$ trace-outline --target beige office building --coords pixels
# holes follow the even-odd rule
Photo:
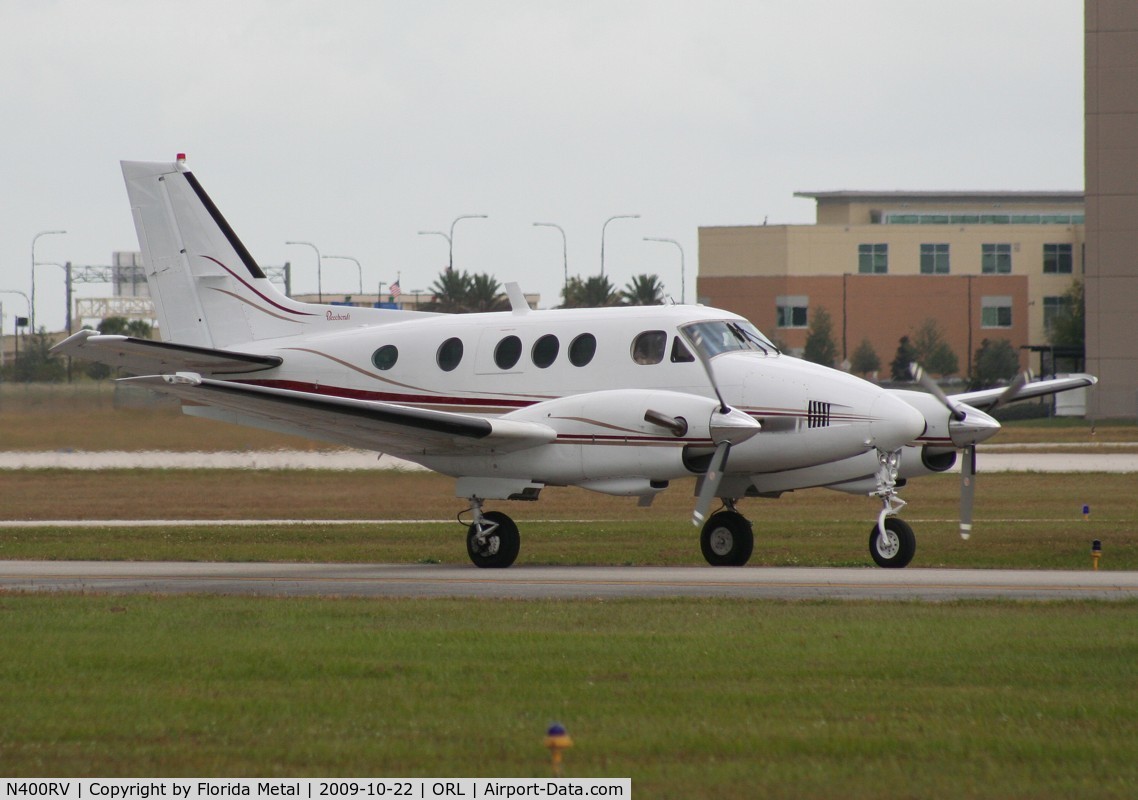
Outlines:
[[[813,313],[824,308],[831,318],[841,358],[847,358],[862,341],[869,341],[884,365],[893,358],[901,336],[912,336],[926,320],[934,320],[957,356],[962,374],[968,374],[971,357],[985,339],[1006,339],[1016,348],[1047,343],[1047,326],[1073,282],[1083,277],[1084,204],[1082,192],[899,192],[837,191],[798,193],[817,202],[816,224],[700,228],[700,300],[745,315],[793,351],[802,349]],[[1038,367],[1024,349],[1022,365]]]
[[[793,350],[803,347],[812,309],[826,308],[832,319],[840,350],[846,358],[864,338],[872,343],[884,365],[892,359],[901,335],[910,335],[928,317],[938,321],[966,374],[974,349],[986,338],[1006,338],[1016,347],[1046,345],[1048,323],[1074,279],[1084,279],[1086,303],[1086,369],[1101,380],[1089,397],[1088,416],[1095,418],[1138,418],[1138,3],[1134,0],[1085,0],[1085,192],[804,192],[818,203],[815,225],[712,227],[699,229],[699,298],[705,302],[743,313]],[[1038,368],[1040,362],[1023,350],[1022,365]]]

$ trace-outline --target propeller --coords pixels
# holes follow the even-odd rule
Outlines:
[[[712,501],[717,495],[731,447],[749,439],[761,429],[760,423],[749,415],[728,406],[718,386],[704,342],[703,332],[696,326],[692,333],[692,339],[697,354],[719,403],[719,408],[712,412],[709,427],[712,440],[716,447],[703,480],[692,519],[694,525],[698,527],[706,520]]]
[[[914,379],[945,406],[949,413],[949,433],[953,443],[962,450],[959,528],[961,537],[966,540],[970,537],[972,528],[976,470],[976,447],[978,442],[988,438],[999,429],[999,423],[985,412],[949,398],[924,370],[916,363],[909,365]],[[1032,373],[1025,371],[1014,378],[988,410],[993,410],[1013,401],[1030,379]]]

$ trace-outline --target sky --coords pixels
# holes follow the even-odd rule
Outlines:
[[[454,227],[454,267],[541,293],[541,307],[557,305],[565,271],[562,238],[551,222],[565,230],[569,275],[598,274],[604,233],[604,272],[619,289],[640,273],[657,274],[675,300],[695,301],[699,226],[812,223],[815,205],[796,190],[1079,190],[1083,189],[1083,3],[1079,0],[528,0],[194,0],[0,0],[0,296],[8,334],[32,289],[32,240],[42,231],[67,230],[35,241],[36,324],[54,331],[64,327],[64,272],[50,263],[107,265],[114,251],[138,249],[118,161],[171,161],[180,152],[259,264],[292,263],[294,293],[317,291],[316,253],[292,240],[313,242],[324,256],[347,255],[362,263],[324,258],[322,288],[327,298],[367,291],[400,278],[402,291],[427,290],[448,263],[448,241],[422,232]],[[81,296],[109,296],[110,285],[77,286]]]

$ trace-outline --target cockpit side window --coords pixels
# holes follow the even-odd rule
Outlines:
[[[634,338],[631,350],[632,357],[635,363],[643,365],[651,365],[660,363],[663,359],[667,343],[667,334],[663,331],[644,331]]]
[[[670,359],[671,363],[680,363],[693,362],[695,358],[689,349],[684,344],[679,336],[674,336],[673,340]]]

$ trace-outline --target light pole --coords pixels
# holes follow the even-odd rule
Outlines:
[[[603,277],[605,273],[605,230],[609,223],[617,219],[636,219],[640,217],[639,213],[631,215],[616,215],[608,218],[602,226],[600,269],[600,275]]]
[[[680,255],[681,281],[681,304],[685,303],[685,266],[684,251],[682,245],[677,241],[672,239],[653,237],[644,237],[645,241],[663,242],[673,244],[679,249]]]
[[[33,332],[35,331],[35,268],[36,264],[35,253],[36,242],[40,237],[48,235],[62,235],[68,232],[64,230],[49,230],[37,233],[33,238],[31,248],[31,298],[29,302],[29,324]]]
[[[65,274],[65,323],[67,334],[70,335],[72,327],[72,310],[71,312],[73,291],[72,268],[71,261],[64,264],[56,262],[37,262],[35,266],[56,266],[62,269]]]
[[[488,216],[484,214],[469,214],[458,216],[452,221],[449,234],[439,231],[418,231],[419,235],[438,235],[444,237],[448,242],[448,263],[447,272],[453,271],[453,242],[455,226],[459,220],[468,219],[484,219]]]
[[[318,249],[313,243],[305,241],[286,241],[285,245],[304,245],[310,247],[316,252],[318,271],[318,302],[323,304],[322,285],[322,258]]]
[[[359,261],[353,257],[338,255],[331,255],[324,257],[330,259],[338,259],[354,261],[356,265],[359,277],[359,295],[363,295],[362,267]]]
[[[534,222],[534,226],[550,227],[559,229],[563,242],[564,285],[567,285],[568,281],[567,260],[567,238],[564,229],[559,225],[554,223]]]

